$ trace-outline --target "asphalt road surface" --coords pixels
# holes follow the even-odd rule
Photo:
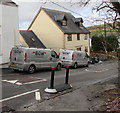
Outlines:
[[[2,93],[2,97],[0,100],[0,105],[2,102],[2,107],[6,106],[12,108],[16,110],[18,110],[22,108],[24,109],[26,107],[39,101],[36,100],[35,92],[40,92],[40,97],[43,98],[43,96],[47,95],[48,94],[44,92],[45,88],[49,87],[50,81],[51,70],[49,69],[40,70],[38,71],[34,74],[29,74],[25,72],[15,72],[10,69],[3,69],[2,72],[2,76],[0,77],[2,82],[2,89],[1,87]],[[89,67],[80,67],[76,69],[70,69],[70,73],[69,82],[73,87],[74,88],[80,87],[80,86],[93,84],[102,81],[104,81],[111,78],[116,77],[118,73],[117,68],[118,68],[117,63],[118,62],[112,61],[107,61],[100,64],[89,65]],[[64,68],[63,67],[61,71],[56,71],[55,74],[55,86],[63,84],[65,80],[65,77],[66,69]]]

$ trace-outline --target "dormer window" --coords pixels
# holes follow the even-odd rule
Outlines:
[[[81,18],[73,18],[73,22],[79,27],[83,27],[83,19]]]
[[[62,26],[66,26],[67,25],[67,21],[65,20],[62,21]]]
[[[67,26],[67,19],[65,15],[63,14],[59,15],[54,16],[56,22],[60,23],[62,26]]]

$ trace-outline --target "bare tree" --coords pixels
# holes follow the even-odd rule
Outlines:
[[[99,10],[99,12],[104,10],[104,12],[106,12],[105,16],[107,21],[109,22],[106,22],[110,25],[108,26],[110,26],[115,29],[118,29],[119,31],[120,25],[120,2],[117,0],[111,0],[107,1],[103,0],[101,2],[101,4],[100,4],[95,8],[92,9],[95,10],[98,12]],[[90,3],[91,0],[81,0],[81,5],[84,5],[85,6]],[[104,20],[100,20],[96,19],[96,21],[102,21]],[[108,23],[110,22],[111,23],[112,22],[114,24],[110,24]]]

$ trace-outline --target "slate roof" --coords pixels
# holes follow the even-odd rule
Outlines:
[[[0,4],[12,6],[18,6],[16,3],[11,0],[0,0]]]
[[[50,17],[50,18],[59,26],[60,30],[61,28],[64,33],[90,33],[90,31],[83,26],[84,27],[80,27],[75,24],[75,21],[81,20],[81,18],[77,18],[77,19],[70,13],[61,11],[55,10],[50,9],[42,8]],[[67,26],[63,26],[58,22],[55,20],[64,18],[64,15],[67,20]],[[60,15],[62,16],[59,16]]]
[[[28,31],[25,30],[23,31],[24,30],[20,31],[20,33],[24,39],[26,43],[27,43],[29,47],[43,48],[47,48],[45,46],[39,39],[32,30]]]

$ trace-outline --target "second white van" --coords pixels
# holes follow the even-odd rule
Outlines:
[[[62,65],[65,66],[71,66],[75,68],[77,68],[79,66],[88,66],[88,57],[87,53],[83,51],[73,50],[66,50],[60,49],[59,53],[59,57],[62,62]]]

